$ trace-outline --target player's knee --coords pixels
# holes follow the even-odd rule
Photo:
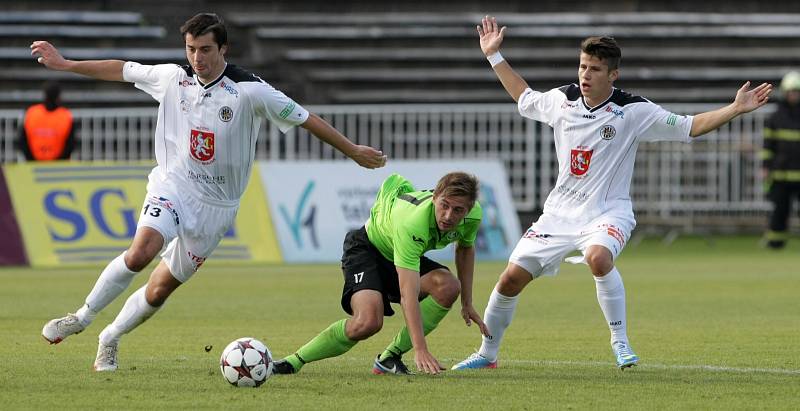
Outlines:
[[[444,307],[451,307],[455,302],[460,294],[461,288],[460,281],[451,274],[446,275],[448,276],[443,276],[442,280],[437,285],[436,294],[433,296],[438,304]]]
[[[588,264],[593,275],[600,277],[605,275],[613,269],[613,260],[611,257],[610,253],[598,253],[600,252],[588,254],[586,257],[587,264]]]
[[[505,296],[512,297],[519,294],[529,282],[533,280],[533,276],[529,273],[521,268],[513,269],[507,268],[501,275],[497,287],[497,291]]]
[[[175,289],[171,286],[160,284],[149,284],[146,289],[145,294],[145,299],[148,304],[154,307],[159,307],[165,303],[167,299]]]
[[[383,317],[361,316],[350,318],[347,323],[346,332],[348,338],[354,341],[364,340],[377,333],[381,330],[383,323]]]
[[[153,255],[142,248],[131,248],[126,251],[124,259],[126,265],[129,270],[136,272],[138,272],[142,270],[151,262],[155,255]]]

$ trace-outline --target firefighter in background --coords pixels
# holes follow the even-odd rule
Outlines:
[[[27,109],[23,124],[20,130],[20,137],[19,146],[27,161],[46,161],[68,159],[74,147],[73,120],[71,111],[61,105],[60,95],[61,91],[59,85],[53,82],[49,82],[44,85],[44,102],[33,105]]]
[[[769,219],[769,228],[765,235],[766,244],[769,248],[780,249],[784,247],[788,238],[788,225],[792,204],[792,200],[800,198],[800,72],[793,71],[786,74],[783,78],[780,86],[783,96],[777,110],[768,120],[764,129],[764,146],[762,152],[763,165],[768,189],[769,198],[773,204],[773,209]]]

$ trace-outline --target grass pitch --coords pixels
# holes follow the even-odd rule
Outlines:
[[[593,281],[586,267],[564,264],[558,277],[538,279],[524,291],[514,321],[505,336],[498,369],[408,377],[374,376],[370,373],[372,360],[402,326],[402,313],[387,319],[381,332],[340,357],[307,365],[299,375],[274,376],[259,389],[238,389],[225,383],[217,367],[220,350],[229,342],[244,335],[259,338],[270,347],[276,359],[286,355],[344,315],[340,308],[341,275],[337,265],[224,267],[210,262],[190,283],[178,290],[159,313],[121,341],[119,372],[98,374],[91,370],[99,332],[115,316],[127,296],[147,279],[143,274],[123,296],[100,314],[90,329],[50,347],[39,334],[45,321],[77,308],[93,284],[101,268],[41,270],[12,268],[0,269],[0,350],[3,366],[0,375],[0,403],[3,409],[399,409],[473,410],[550,409],[800,409],[800,240],[781,253],[760,249],[755,238],[682,239],[668,247],[654,240],[628,246],[618,262],[628,294],[629,333],[633,347],[642,359],[640,366],[621,372],[615,368],[608,342],[609,335],[596,301]],[[466,327],[454,311],[428,339],[430,351],[449,367],[480,346],[478,328]],[[476,269],[475,306],[482,313],[491,289],[505,263],[480,263]]]

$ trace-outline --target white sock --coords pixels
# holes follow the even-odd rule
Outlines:
[[[610,330],[612,343],[619,341],[628,343],[626,317],[626,308],[625,291],[622,279],[618,270],[614,267],[609,273],[602,277],[594,277],[596,283],[597,299]]]
[[[121,336],[130,332],[153,315],[161,307],[154,307],[148,304],[145,298],[145,293],[146,285],[144,285],[130,296],[114,321],[110,324],[101,332],[99,338],[101,344],[108,345],[118,342]]]
[[[489,331],[491,337],[483,336],[481,346],[478,353],[485,358],[492,362],[496,361],[499,348],[505,330],[509,326],[514,314],[520,296],[508,297],[500,294],[495,287],[490,297],[488,304],[484,313],[484,321]]]
[[[109,263],[102,272],[93,288],[85,300],[85,304],[77,310],[76,315],[84,326],[88,326],[94,319],[96,315],[124,291],[130,284],[137,273],[129,270],[124,261],[125,251]]]

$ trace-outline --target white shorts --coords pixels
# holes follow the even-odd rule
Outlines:
[[[187,194],[179,195],[177,190],[162,185],[149,191],[144,201],[137,227],[148,227],[156,230],[163,236],[165,245],[161,257],[177,280],[184,283],[197,271],[214,250],[233,224],[238,210],[238,206],[222,206],[209,204]]]
[[[599,245],[609,249],[614,260],[621,253],[635,225],[635,221],[628,217],[601,216],[585,224],[576,224],[551,215],[544,214],[526,231],[518,243],[509,258],[509,262],[519,265],[530,273],[536,278],[542,275],[556,275],[561,263],[569,253],[579,249],[584,256],[567,258],[566,262],[577,263],[585,263],[585,252],[591,245]]]

